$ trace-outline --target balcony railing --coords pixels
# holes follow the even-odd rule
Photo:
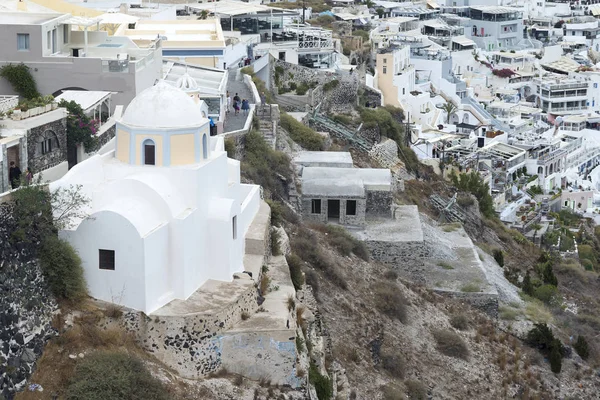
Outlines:
[[[102,60],[102,72],[126,73],[130,72],[129,71],[129,59],[112,59],[110,60]]]
[[[16,95],[11,95],[9,96],[0,96],[0,114],[6,113],[10,110],[14,109],[18,104],[19,97]]]
[[[587,82],[578,83],[562,84],[542,83],[538,83],[542,89],[543,88],[553,91],[551,90],[572,89],[570,88],[579,89],[587,89],[588,85]]]

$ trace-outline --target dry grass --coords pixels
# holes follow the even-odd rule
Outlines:
[[[450,324],[456,329],[464,331],[469,329],[469,319],[466,314],[462,313],[457,313],[459,314],[455,314],[450,317]]]
[[[87,354],[96,350],[124,350],[145,360],[149,357],[146,352],[138,347],[133,336],[119,327],[99,328],[97,324],[103,319],[103,312],[99,310],[91,312],[84,312],[81,317],[75,319],[73,327],[67,329],[59,336],[49,341],[44,350],[42,357],[38,360],[36,370],[29,380],[39,384],[44,388],[44,393],[57,393],[62,398],[79,361],[70,359],[69,355],[82,353]],[[23,392],[18,395],[18,400],[40,400],[38,392]],[[55,323],[62,326],[64,318],[59,316],[55,319]]]
[[[442,230],[445,232],[453,232],[461,228],[462,226],[462,224],[455,222],[451,223],[442,225]]]
[[[526,298],[526,303],[525,314],[531,321],[541,323],[551,323],[554,319],[552,314],[549,308],[545,304],[538,300],[530,298]]]
[[[267,273],[263,273],[261,277],[261,279],[259,285],[260,292],[262,296],[266,296],[271,280],[266,274]]]
[[[375,284],[374,289],[375,306],[382,313],[399,320],[403,323],[406,323],[407,319],[407,301],[401,293],[400,289],[397,285],[387,282]]]
[[[455,268],[452,265],[446,262],[439,262],[437,265],[442,268],[446,270],[452,270]]]
[[[473,282],[471,282],[461,287],[461,291],[463,292],[470,293],[479,292],[481,291],[480,287],[477,283]]]
[[[441,353],[451,357],[459,358],[467,360],[469,356],[469,351],[467,346],[463,339],[457,334],[451,330],[435,329],[432,333],[437,343],[437,348]]]
[[[249,319],[250,318],[250,314],[246,311],[243,311],[241,314],[241,319],[244,321]]]
[[[286,301],[287,307],[290,312],[294,310],[296,306],[295,297],[295,296],[290,294],[287,299]]]
[[[110,304],[105,308],[104,313],[104,315],[109,318],[117,319],[121,317],[123,313],[122,308],[122,307],[116,304]]]

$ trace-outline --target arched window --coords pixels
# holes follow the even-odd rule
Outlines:
[[[208,155],[208,151],[207,136],[208,135],[204,134],[202,140],[203,155],[203,159],[207,159]]]
[[[53,130],[47,130],[42,133],[38,139],[37,149],[38,156],[44,155],[50,153],[55,149],[59,149],[59,144],[57,136]]]
[[[155,165],[155,151],[156,153],[155,144],[151,139],[147,139],[142,142],[143,155],[143,164],[146,165]]]

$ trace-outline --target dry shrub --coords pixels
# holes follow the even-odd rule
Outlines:
[[[267,275],[263,273],[261,277],[260,283],[259,286],[261,295],[264,296],[267,294],[269,285],[271,280],[270,279]]]
[[[288,310],[289,311],[291,312],[295,307],[296,305],[295,300],[295,296],[291,295],[289,295],[286,302]]]
[[[381,367],[391,375],[396,378],[402,379],[404,377],[405,363],[404,359],[398,354],[385,353],[381,355]]]
[[[117,319],[121,317],[123,313],[122,308],[122,307],[116,304],[110,304],[105,308],[104,313],[104,315],[109,318]]]
[[[450,317],[450,324],[456,329],[464,331],[469,329],[469,320],[465,313],[458,313],[460,314],[455,314]]]
[[[243,311],[241,314],[241,319],[244,321],[249,319],[250,318],[250,314],[246,311]]]
[[[376,285],[374,289],[375,306],[382,313],[399,320],[403,323],[406,323],[407,319],[407,301],[401,292],[399,287],[397,285],[387,282],[383,282]]]
[[[444,329],[434,329],[432,333],[437,343],[437,349],[443,354],[452,357],[468,360],[469,352],[467,345],[461,337],[453,331]]]
[[[398,273],[395,271],[391,269],[389,269],[383,274],[384,278],[388,280],[395,281],[398,277]]]
[[[424,384],[419,381],[415,380],[407,380],[404,382],[406,389],[406,394],[409,400],[427,400],[427,390]]]
[[[386,385],[381,388],[383,399],[384,400],[397,400],[404,399],[404,394],[398,386],[391,384],[393,385]]]

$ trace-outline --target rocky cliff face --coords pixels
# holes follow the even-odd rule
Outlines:
[[[35,244],[11,243],[10,236],[15,228],[15,222],[12,216],[12,206],[8,204],[0,204],[0,399],[13,399],[16,392],[24,387],[35,366],[36,360],[41,356],[44,346],[48,339],[55,334],[51,326],[51,319],[58,306],[46,285],[38,263],[34,256]]]

